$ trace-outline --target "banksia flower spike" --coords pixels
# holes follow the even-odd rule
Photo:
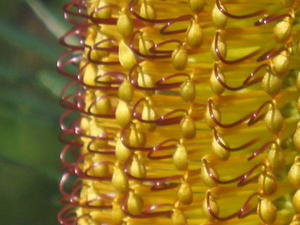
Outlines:
[[[119,0],[72,0],[64,8],[66,19],[74,28],[61,38],[61,43],[70,49],[58,59],[58,70],[72,81],[63,90],[61,103],[67,110],[61,117],[60,123],[62,131],[60,138],[65,145],[61,154],[64,170],[60,185],[62,200],[67,206],[59,212],[58,219],[61,225],[150,225],[154,224],[177,225],[193,225],[230,224],[253,225],[258,224],[295,225],[300,223],[300,127],[298,112],[300,108],[299,94],[300,87],[299,64],[299,21],[296,16],[300,0],[231,0]],[[72,35],[79,39],[78,46],[70,42]]]

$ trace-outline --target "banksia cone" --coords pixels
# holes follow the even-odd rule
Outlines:
[[[61,180],[60,187],[63,202],[68,205],[58,213],[59,224],[66,225],[150,225],[154,224],[177,225],[242,224],[246,225],[261,224],[293,225],[300,224],[300,155],[300,125],[298,121],[300,78],[297,74],[299,69],[299,26],[297,16],[299,0],[234,0],[230,1],[224,0],[72,0],[64,7],[66,20],[75,27],[61,38],[61,43],[71,49],[58,59],[58,71],[72,80],[63,91],[61,103],[67,110],[62,116],[60,122],[62,132],[60,137],[65,146],[60,155],[65,172]],[[79,45],[69,43],[73,35],[79,38]],[[73,66],[79,70],[74,72]]]

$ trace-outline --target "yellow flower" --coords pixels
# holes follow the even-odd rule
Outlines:
[[[295,225],[300,223],[300,133],[298,92],[300,88],[298,36],[300,27],[296,16],[300,0],[211,0],[73,0],[65,6],[65,17],[75,27],[60,40],[71,49],[58,60],[58,69],[73,80],[63,92],[62,103],[68,110],[61,118],[62,133],[61,138],[66,145],[61,154],[65,172],[60,186],[64,201],[69,205],[58,214],[60,224],[96,225],[100,224],[129,225],[197,225],[230,224],[253,225],[258,224]],[[76,34],[80,41],[77,47],[68,43],[68,37]],[[66,67],[76,64],[79,72],[72,75]],[[68,179],[74,180],[71,191],[66,191],[65,184]],[[69,162],[72,152],[78,154],[75,162]],[[70,123],[75,112],[80,118]]]

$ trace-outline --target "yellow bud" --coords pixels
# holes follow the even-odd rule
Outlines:
[[[141,117],[143,120],[149,121],[152,121],[157,119],[157,115],[151,103],[147,102],[143,105]],[[153,123],[145,123],[145,127],[151,131],[153,131],[154,130],[156,126],[155,125],[157,124]]]
[[[147,55],[151,54],[150,53],[150,50],[149,50],[152,46],[152,42],[148,40],[145,39],[145,34],[143,33],[142,32],[139,36],[138,45],[139,43],[139,50],[142,54]]]
[[[210,167],[209,168],[209,172],[206,168],[204,162],[202,162],[201,172],[200,177],[201,175],[201,180],[202,180],[204,184],[210,187],[218,186],[217,185],[217,184],[212,177],[212,176],[216,178],[218,178],[218,176],[214,169]]]
[[[295,210],[299,215],[300,211],[300,189],[298,189],[294,195],[292,200],[293,206]]]
[[[97,18],[107,18],[111,17],[112,11],[112,9],[110,8],[107,8],[103,9],[99,11],[95,14]],[[98,6],[98,8],[104,7],[104,6],[108,5],[107,2],[107,0],[100,0]]]
[[[129,155],[130,157],[132,153],[131,150],[130,150],[124,146],[120,138],[121,137],[117,137],[115,148],[116,148],[115,150],[116,158],[121,162],[123,162],[129,158]]]
[[[183,181],[183,182],[180,186],[177,194],[179,201],[184,204],[191,204],[193,200],[193,193],[191,187],[187,181]]]
[[[227,16],[224,15],[218,8],[216,4],[215,4],[213,9],[212,12],[212,18],[214,25],[218,28],[224,28],[226,26],[227,22]]]
[[[171,219],[172,221],[172,225],[187,225],[187,221],[185,216],[181,210],[179,209],[174,209],[172,215]]]
[[[125,101],[121,100],[119,100],[119,102],[117,106],[115,114],[116,118],[117,121],[119,125],[123,127],[127,125],[131,120],[131,112],[129,108],[129,106]]]
[[[140,196],[139,196],[132,191],[130,191],[129,194],[128,200],[127,202],[128,210],[130,213],[134,215],[138,215],[142,212],[143,208],[143,201]]]
[[[280,77],[273,74],[269,72],[266,72],[264,76],[262,82],[262,87],[266,93],[267,93],[272,96],[278,94],[282,86],[282,79]]]
[[[104,133],[103,129],[102,129],[93,122],[94,123],[90,123],[90,135],[94,137],[98,137]],[[91,149],[96,150],[106,145],[107,143],[107,141],[105,140],[95,140],[91,146]]]
[[[88,85],[92,85],[91,86],[95,85],[95,79],[97,75],[97,66],[93,64],[89,63],[85,68],[83,78],[83,82]]]
[[[137,81],[139,86],[142,87],[146,88],[150,88],[154,87],[154,83],[152,78],[149,74],[145,73],[143,73],[142,71],[138,73]]]
[[[277,187],[276,180],[275,176],[270,172],[268,171],[264,171],[259,177],[258,181],[258,185],[259,189],[264,195],[268,195],[273,194],[276,190]]]
[[[192,11],[196,12],[200,12],[203,8],[205,6],[206,0],[188,0],[189,2],[190,7],[192,10]]]
[[[229,158],[230,154],[230,152],[224,148],[218,143],[216,138],[214,137],[213,136],[212,143],[212,151],[216,156],[222,160],[227,160]],[[219,136],[220,141],[226,146],[228,146],[228,145],[225,140],[220,137]]]
[[[175,69],[177,70],[181,70],[185,69],[187,63],[188,57],[187,51],[186,50],[184,46],[180,45],[173,51],[172,56],[172,63]]]
[[[154,19],[156,18],[156,14],[155,10],[147,1],[143,1],[140,8],[140,16],[141,16],[147,19]]]
[[[101,165],[97,165],[93,166],[92,170],[91,171],[93,176],[102,177],[107,176],[109,172],[109,168],[107,164],[99,164]],[[100,154],[95,154],[93,157],[93,161],[94,163],[99,162],[101,162],[103,160],[103,156],[98,155]]]
[[[182,84],[180,88],[180,93],[182,98],[186,101],[193,101],[195,97],[196,92],[195,88],[195,84],[194,83],[191,79],[186,79],[188,80],[185,80]]]
[[[300,98],[298,98],[297,103],[297,109],[300,114]]]
[[[101,98],[104,94],[103,92],[98,90],[98,91],[95,92],[97,97],[95,105],[91,108],[91,110],[93,113],[102,114],[107,114],[111,112],[111,108],[112,108],[110,99],[108,98]]]
[[[272,58],[271,62],[272,70],[279,75],[285,74],[288,71],[290,62],[290,57],[288,52],[287,51],[283,51],[278,55]]]
[[[218,37],[218,41],[219,42],[215,43],[216,36],[214,37],[211,47],[211,54],[214,60],[219,60],[218,53],[217,55],[216,49],[216,45],[215,45],[216,43],[220,54],[223,58],[225,58],[227,54],[227,47],[223,37],[221,36],[223,35],[219,35]]]
[[[291,23],[289,19],[289,18],[286,19],[276,24],[273,30],[273,32],[277,41],[282,42],[286,41],[290,36],[291,34]]]
[[[217,95],[221,95],[224,91],[225,89],[223,85],[219,82],[217,78],[214,70],[213,70],[211,75],[210,78],[210,85],[211,89],[213,92],[213,93]],[[218,76],[221,81],[225,82],[225,79],[223,75],[219,70],[218,72]]]
[[[208,194],[207,192],[206,195],[203,201],[203,211],[206,216],[210,219],[214,219],[215,218],[211,215],[210,211],[214,214],[217,215],[218,215],[219,211],[219,208],[216,201],[214,197],[210,194],[209,197],[207,196]],[[207,203],[207,202],[208,200],[210,208],[210,210]]]
[[[281,148],[277,145],[276,144],[272,144],[267,156],[267,160],[269,165],[272,170],[283,167],[284,165],[284,155]]]
[[[198,21],[194,20],[192,20],[192,22],[188,30],[187,31],[187,41],[189,45],[193,48],[198,48],[200,45],[202,41],[203,32],[201,27]]]
[[[126,175],[122,169],[115,165],[112,177],[112,184],[116,189],[116,190],[120,192],[124,192],[128,190],[128,179]]]
[[[139,157],[135,155],[134,154],[133,158],[130,168],[130,174],[135,177],[142,178],[146,176],[146,169],[143,163]]]
[[[267,113],[266,112],[265,121],[266,127],[273,133],[277,133],[281,130],[283,123],[283,118],[280,111],[277,108],[273,109],[273,107],[270,107]]]
[[[181,120],[180,125],[181,130],[183,138],[187,138],[189,139],[195,137],[196,133],[196,125],[194,121],[190,116],[191,115],[187,115]]]
[[[258,214],[260,218],[264,223],[271,224],[275,221],[277,213],[277,209],[273,203],[268,199],[267,198],[263,198],[259,201],[257,209],[257,214]]]
[[[214,128],[216,125],[210,114],[210,111],[208,106],[207,106],[205,114],[205,118],[207,123],[210,128]],[[211,109],[213,116],[214,114],[214,118],[219,121],[220,121],[221,116],[219,110],[217,110],[213,105],[212,107],[212,111]]]
[[[295,160],[288,173],[288,178],[289,182],[297,188],[300,188],[300,158],[298,157],[296,157]]]
[[[294,135],[293,136],[293,142],[295,147],[299,152],[300,150],[300,122],[298,122],[296,130]]]
[[[122,10],[120,13],[117,23],[117,30],[121,35],[125,37],[129,37],[133,32],[133,25],[131,20],[127,13]]]
[[[119,98],[123,100],[123,101],[130,102],[133,96],[134,89],[133,88],[128,79],[124,79],[124,80],[120,86],[118,90],[118,94]]]
[[[121,40],[119,44],[119,59],[121,66],[128,70],[129,70],[137,63],[135,55],[126,43],[122,40]]]
[[[177,169],[182,170],[183,170],[187,169],[188,165],[188,156],[186,148],[181,144],[178,144],[176,149],[173,155],[173,161]]]
[[[83,117],[82,117],[80,121],[80,128],[85,131],[89,130],[90,128],[90,122],[89,118]]]
[[[88,188],[87,195],[87,201],[88,201],[90,205],[95,206],[99,206],[103,205],[103,200],[98,198],[99,195],[98,194],[96,191],[93,187],[89,187],[91,188]]]
[[[145,138],[143,134],[139,131],[138,130],[135,125],[130,128],[129,137],[129,144],[134,147],[140,147],[144,145],[145,143]]]
[[[114,223],[114,224],[119,225],[121,225],[122,222],[124,217],[125,217],[123,210],[122,210],[120,202],[116,201],[113,201],[112,206],[111,217]]]

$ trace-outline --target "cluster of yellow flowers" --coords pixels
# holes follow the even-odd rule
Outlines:
[[[300,27],[296,17],[300,0],[102,0],[73,1],[66,9],[71,13],[71,6],[77,9],[77,14],[85,18],[86,24],[77,24],[77,30],[84,34],[81,40],[82,52],[79,76],[75,77],[81,85],[81,102],[77,99],[75,108],[82,113],[77,129],[80,135],[76,142],[80,148],[80,158],[69,167],[69,173],[80,177],[81,185],[73,193],[67,203],[73,206],[77,218],[70,220],[61,220],[61,224],[96,225],[140,225],[161,224],[168,225],[257,224],[300,225],[300,186],[300,156],[297,156],[300,149],[300,127],[297,103],[300,88],[298,39]]]

